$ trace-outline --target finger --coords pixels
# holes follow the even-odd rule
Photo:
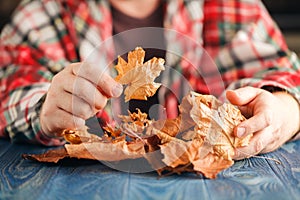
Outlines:
[[[226,92],[226,96],[229,101],[233,104],[239,106],[241,106],[249,103],[257,96],[262,92],[261,89],[250,87],[247,86],[247,87],[240,88],[235,90],[229,90]]]
[[[66,129],[78,129],[84,126],[86,121],[81,118],[75,116],[61,109],[60,109],[53,110],[49,116],[46,113],[46,117],[40,119],[46,119],[48,123],[45,123],[41,121],[42,127],[43,132],[47,134],[48,135],[52,135],[57,137],[62,136],[63,131]]]
[[[273,119],[273,115],[272,111],[266,109],[264,112],[259,112],[254,115],[250,118],[242,122],[234,129],[234,133],[236,136],[241,138],[253,133],[260,131],[270,126],[270,124],[272,124]]]
[[[63,96],[63,98],[59,98],[56,103],[57,108],[63,110],[68,113],[77,117],[81,118],[85,120],[93,116],[94,115],[96,111],[92,109],[90,105],[87,102],[80,98],[69,93],[65,92],[65,93]]]
[[[76,75],[86,79],[90,81],[94,84],[108,97],[116,97],[120,96],[123,90],[123,86],[119,83],[114,80],[106,71],[95,65],[91,65],[86,63],[77,63],[72,65],[72,73]]]
[[[263,152],[270,140],[271,142],[272,140],[272,131],[269,127],[267,128],[254,134],[250,141],[249,145],[244,147],[238,148],[235,149],[235,154],[233,157],[234,160],[238,160],[251,157]]]
[[[244,105],[246,106],[238,106],[238,108],[241,112],[244,117],[248,119],[249,118],[252,116],[253,116],[254,113],[252,112],[254,112],[253,107],[249,105]]]
[[[104,108],[107,102],[107,97],[102,94],[95,86],[95,85],[85,79],[81,77],[71,76],[69,81],[68,81],[64,84],[63,85],[64,90],[69,93],[71,93],[82,99],[88,103],[93,109],[99,111],[99,110]]]

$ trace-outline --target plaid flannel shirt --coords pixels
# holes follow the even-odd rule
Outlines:
[[[53,76],[70,63],[84,61],[97,45],[112,36],[112,20],[108,0],[26,0],[21,3],[12,16],[10,23],[6,25],[2,32],[0,42],[0,75],[1,81],[0,106],[0,136],[9,137],[13,141],[23,141],[48,145],[60,145],[64,142],[55,138],[50,138],[42,133],[39,122],[39,112]],[[195,72],[196,68],[183,59],[179,60],[172,55],[166,56],[166,62],[173,66],[181,75],[177,73],[165,73],[161,79],[174,91],[180,91],[183,80],[187,80],[193,89],[202,93],[212,93],[220,97],[225,88],[233,89],[248,85],[261,88],[265,86],[280,88],[289,92],[300,102],[299,87],[300,83],[299,66],[299,61],[296,55],[288,50],[282,35],[259,0],[167,0],[165,6],[164,27],[187,36],[203,47],[216,64],[221,82],[212,78],[207,79],[209,85]],[[167,42],[167,53],[180,47],[183,57],[193,59],[190,51],[182,45],[172,45],[175,40]],[[167,108],[174,107],[174,96],[167,94],[164,103]],[[210,69],[206,68],[203,73],[209,75]],[[171,117],[177,113],[169,113]],[[166,109],[171,112],[173,109]]]

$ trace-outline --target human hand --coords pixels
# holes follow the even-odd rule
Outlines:
[[[84,63],[75,63],[68,66],[63,70],[54,76],[41,110],[40,117],[41,129],[46,135],[54,137],[57,136],[61,136],[62,131],[67,128],[75,128],[84,126],[85,120],[95,115],[97,112],[105,107],[108,98],[113,97],[118,97],[122,92],[122,85],[118,83],[106,73],[102,72],[95,66]]]
[[[290,140],[293,135],[299,131],[299,104],[291,95],[285,92],[279,92],[271,93],[265,90],[251,87],[246,87],[231,91],[227,91],[226,95],[228,100],[233,104],[239,107],[242,113],[247,119],[239,124],[234,130],[234,134],[238,137],[243,137],[253,133],[253,136],[248,147],[236,148],[234,159],[238,160],[256,155],[260,153],[267,153],[275,150],[289,140]]]

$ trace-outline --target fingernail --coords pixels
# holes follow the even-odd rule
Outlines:
[[[237,130],[237,137],[241,137],[240,138],[244,136],[246,131],[247,130],[243,127],[238,127]]]
[[[112,93],[113,97],[117,97],[121,95],[123,91],[123,86],[122,85],[118,83],[119,84],[116,84],[112,90]]]

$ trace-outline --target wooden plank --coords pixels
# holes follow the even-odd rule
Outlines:
[[[297,199],[300,195],[300,141],[287,144],[277,151],[263,156],[280,160],[281,164],[277,164],[273,161],[260,158],[255,158],[247,159],[237,162],[230,168],[221,172],[216,180],[205,179],[201,176],[189,173],[185,173],[181,175],[174,175],[158,179],[156,172],[136,174],[117,171],[106,166],[97,161],[78,160],[74,159],[65,160],[57,164],[50,164],[40,163],[21,159],[21,153],[40,153],[48,149],[42,147],[26,145],[14,145],[4,140],[0,140],[0,168],[1,172],[0,183],[0,199],[84,199],[199,199],[263,199],[267,198],[278,199]]]

